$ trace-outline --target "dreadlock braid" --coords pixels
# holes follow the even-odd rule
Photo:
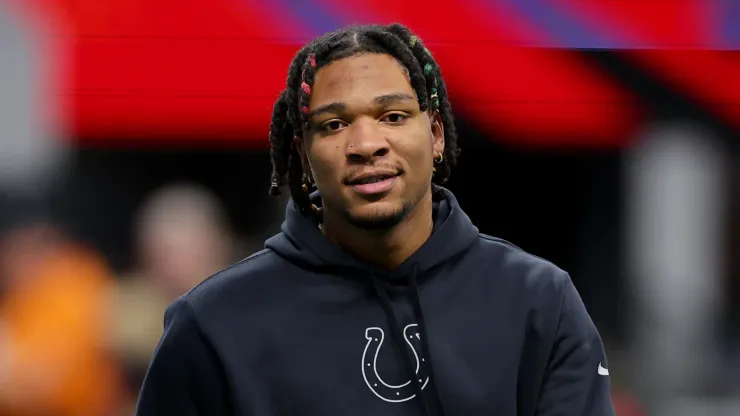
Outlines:
[[[296,91],[293,86],[300,80],[300,71],[302,63],[308,55],[310,44],[298,52],[290,66],[285,88],[274,106],[270,132],[271,156],[273,167],[271,178],[270,194],[276,196],[281,194],[281,188],[287,180],[293,200],[304,214],[309,204],[309,199],[305,192],[302,192],[302,169],[300,156],[294,145],[293,139],[297,132],[301,131],[296,105]],[[294,179],[297,174],[298,182]]]
[[[288,164],[288,160],[285,156],[290,154],[290,141],[283,140],[284,137],[292,134],[293,129],[288,120],[285,116],[288,112],[288,106],[286,100],[287,90],[284,90],[274,105],[269,138],[271,146],[270,153],[273,165],[273,171],[271,177],[271,182],[270,194],[275,196],[280,194],[280,187],[284,185],[285,177],[278,173],[287,171]]]
[[[430,52],[409,29],[399,24],[394,24],[387,26],[376,25],[364,26],[355,26],[329,33],[311,42],[298,51],[290,65],[285,88],[274,105],[269,137],[271,148],[272,169],[270,195],[279,195],[287,182],[294,203],[303,214],[310,214],[312,210],[308,192],[311,186],[310,172],[304,172],[300,155],[294,144],[294,137],[303,137],[303,132],[306,127],[309,103],[316,74],[319,69],[335,61],[363,53],[379,53],[391,55],[400,63],[407,72],[412,86],[417,96],[421,111],[438,111],[445,130],[445,148],[441,162],[435,165],[436,170],[432,182],[440,185],[447,181],[459,154],[453,116],[446,88],[438,65]]]

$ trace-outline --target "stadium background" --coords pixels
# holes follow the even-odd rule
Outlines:
[[[286,200],[270,200],[267,134],[272,104],[285,82],[287,66],[298,47],[310,38],[348,24],[404,22],[421,36],[443,69],[460,133],[463,155],[449,185],[482,232],[502,237],[568,270],[606,341],[620,415],[737,414],[740,391],[740,244],[737,137],[740,125],[740,3],[732,0],[449,0],[406,1],[272,0],[155,1],[5,0],[0,5],[0,139],[4,149],[0,158],[0,218],[6,262],[0,284],[48,251],[48,231],[64,238],[51,251],[83,246],[99,261],[104,289],[78,301],[113,312],[96,338],[78,350],[101,351],[122,386],[97,389],[101,397],[123,391],[119,412],[127,413],[156,331],[137,339],[143,321],[161,323],[161,304],[206,275],[191,276],[178,259],[231,244],[233,257],[210,253],[206,263],[214,268],[248,255],[279,227]],[[26,300],[7,285],[0,300],[1,345],[27,345],[13,338],[13,320]],[[18,368],[42,373],[55,364],[39,359],[76,330],[76,325],[27,350],[34,351]],[[51,386],[37,387],[38,397],[26,402],[72,403],[89,399]],[[195,235],[212,244],[174,246],[169,239],[183,241]],[[54,310],[33,318],[55,326]],[[68,365],[57,373],[73,378],[76,370]],[[156,213],[182,211],[180,221]],[[0,352],[0,410],[4,385]],[[135,294],[161,293],[154,301]]]

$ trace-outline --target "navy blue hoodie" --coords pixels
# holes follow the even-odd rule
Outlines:
[[[610,395],[608,367],[601,339],[567,273],[505,241],[480,234],[449,191],[441,190],[442,196],[434,205],[435,227],[430,239],[404,263],[389,273],[360,260],[328,241],[311,219],[301,215],[290,202],[281,233],[266,241],[266,249],[211,277],[171,305],[165,315],[165,331],[151,363],[138,402],[137,415],[250,415],[341,416],[382,415],[614,416]]]

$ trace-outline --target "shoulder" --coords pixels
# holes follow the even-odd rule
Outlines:
[[[191,307],[193,314],[197,320],[210,318],[217,319],[224,314],[233,314],[238,311],[245,312],[245,307],[249,310],[259,310],[261,306],[266,306],[266,301],[280,296],[280,292],[285,290],[280,278],[290,272],[291,264],[280,257],[271,250],[264,249],[244,259],[209,277],[189,291],[183,297]]]
[[[498,285],[526,316],[526,322],[532,333],[539,334],[536,338],[539,342],[550,340],[546,345],[551,345],[558,330],[561,335],[588,342],[593,338],[598,338],[598,334],[574,285],[569,274],[552,262],[530,253],[505,240],[481,234],[476,249],[480,251],[481,259],[489,259],[487,265],[488,272],[484,278],[498,280]]]
[[[509,289],[511,297],[528,312],[533,327],[542,333],[552,333],[556,328],[577,338],[598,338],[598,334],[581,298],[568,273],[550,261],[529,253],[509,242],[501,239],[481,234],[479,240],[480,249],[491,259],[491,278],[503,280]]]
[[[510,280],[520,286],[525,290],[549,296],[558,296],[562,294],[565,286],[571,282],[568,273],[552,262],[528,252],[508,241],[480,233],[479,238],[474,250],[478,251],[482,259],[487,259],[486,264],[495,275],[495,278]]]

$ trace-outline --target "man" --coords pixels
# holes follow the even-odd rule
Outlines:
[[[146,198],[135,218],[135,247],[136,257],[135,268],[127,272],[115,286],[112,340],[118,356],[123,362],[126,375],[128,415],[132,414],[142,382],[150,360],[162,333],[162,315],[169,304],[211,274],[223,268],[234,260],[233,244],[223,207],[217,196],[201,185],[190,183],[172,183],[160,188]]]
[[[288,184],[293,202],[288,207],[283,232],[266,241],[266,249],[212,277],[168,307],[165,332],[148,371],[138,403],[138,415],[492,415],[613,415],[605,354],[599,336],[567,274],[550,263],[526,253],[507,242],[480,234],[449,191],[439,187],[448,177],[457,157],[456,134],[447,93],[438,65],[419,39],[402,25],[353,27],[323,36],[301,49],[291,64],[286,87],[274,107],[270,136],[273,167],[272,195]]]

